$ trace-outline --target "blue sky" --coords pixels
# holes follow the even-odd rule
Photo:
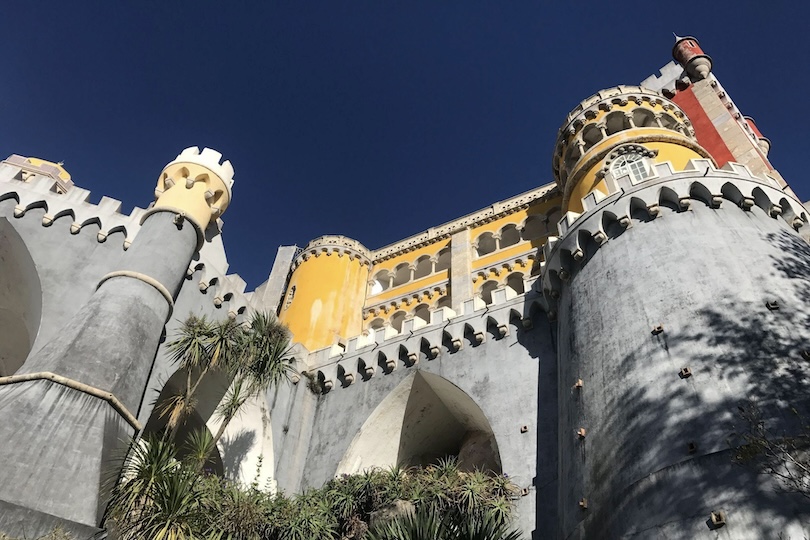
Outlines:
[[[2,59],[0,155],[19,154],[63,161],[78,185],[91,190],[94,203],[104,195],[123,200],[125,211],[148,204],[161,167],[188,145],[210,146],[222,152],[236,167],[233,203],[225,216],[224,236],[231,267],[254,288],[268,276],[277,245],[303,244],[322,234],[344,234],[374,249],[552,180],[550,158],[557,129],[569,110],[596,90],[618,84],[637,84],[669,61],[673,33],[695,35],[714,61],[714,72],[737,105],[772,140],[771,160],[804,201],[810,197],[810,183],[805,172],[809,6],[803,2],[706,2],[702,3],[465,1],[193,2],[96,2],[17,2],[5,4],[0,24]]]

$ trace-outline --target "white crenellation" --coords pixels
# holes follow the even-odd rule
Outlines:
[[[219,176],[230,192],[233,185],[234,170],[232,165],[229,160],[221,161],[222,157],[221,153],[213,149],[207,148],[199,149],[199,147],[193,146],[185,149],[171,162],[164,167],[164,169],[174,164],[181,163],[191,163],[198,164],[209,169]]]
[[[571,263],[583,260],[589,247],[582,243],[585,238],[592,238],[595,242],[590,249],[597,249],[610,240],[607,230],[612,223],[619,223],[624,229],[633,226],[631,215],[640,209],[653,219],[659,215],[661,206],[675,206],[679,212],[688,210],[691,204],[701,203],[713,209],[721,208],[725,204],[732,204],[749,211],[756,206],[773,219],[783,220],[786,225],[797,230],[808,227],[808,217],[804,207],[792,193],[781,189],[777,180],[769,176],[756,176],[745,166],[731,161],[718,170],[709,159],[692,159],[682,171],[674,171],[670,162],[656,164],[656,177],[634,185],[628,175],[616,179],[620,190],[605,198],[583,215],[566,216],[560,223],[560,238],[551,238],[543,247],[544,263],[541,277],[537,285],[542,289],[546,301],[552,310],[563,282],[568,280],[577,267]]]
[[[454,314],[447,308],[435,311],[431,324],[422,326],[406,321],[407,332],[388,336],[381,332],[368,333],[348,339],[344,346],[326,348],[306,354],[302,347],[294,356],[307,364],[305,370],[320,383],[319,390],[324,393],[371,380],[397,370],[417,368],[421,364],[449,357],[461,350],[472,347],[487,347],[488,343],[498,341],[514,333],[522,332],[531,327],[531,313],[537,309],[543,309],[542,298],[534,292],[507,300],[504,295],[494,291],[499,301],[489,306],[488,310],[480,309],[464,315],[444,318]],[[328,381],[334,382],[329,388],[323,383]]]
[[[15,218],[23,218],[29,209],[40,208],[46,210],[41,221],[43,227],[51,227],[59,219],[70,219],[70,229],[73,234],[80,234],[87,224],[97,224],[99,229],[95,236],[98,242],[109,242],[114,235],[121,234],[122,249],[127,249],[140,230],[144,209],[135,207],[129,215],[120,213],[122,205],[120,201],[104,196],[97,205],[89,203],[91,193],[87,190],[74,186],[65,193],[55,191],[56,181],[46,176],[38,176],[25,180],[21,180],[21,169],[5,161],[0,166],[0,200],[12,199],[16,202],[14,213]],[[202,294],[207,294],[213,303],[217,298],[220,306],[228,316],[237,317],[245,313],[249,304],[249,296],[244,293],[246,282],[236,274],[227,274],[228,265],[221,237],[217,235],[205,242],[196,260],[192,261],[187,274],[187,279],[195,279]],[[213,160],[215,156],[202,152],[204,160]]]

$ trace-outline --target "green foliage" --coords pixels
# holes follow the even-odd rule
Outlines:
[[[428,508],[422,508],[413,513],[406,514],[372,528],[365,537],[365,540],[520,540],[520,534],[516,531],[509,529],[508,525],[491,514],[477,515],[470,517],[462,522],[457,522],[448,516],[442,516],[436,509]]]
[[[169,540],[197,538],[219,540],[333,540],[363,539],[376,540],[420,538],[463,540],[514,540],[519,537],[506,529],[511,513],[515,488],[505,477],[478,471],[468,473],[459,470],[454,460],[446,460],[437,465],[424,468],[371,470],[355,475],[343,475],[328,482],[321,488],[295,496],[262,492],[253,485],[244,486],[213,476],[200,475],[193,451],[184,461],[175,459],[174,443],[166,439],[155,439],[136,443],[126,464],[123,479],[116,488],[108,511],[109,519],[125,540],[140,538],[157,538]],[[417,509],[412,519],[427,520],[411,523],[405,515],[368,530],[373,513],[396,505],[398,501],[407,501]],[[438,531],[439,536],[395,536],[408,528],[417,532]]]

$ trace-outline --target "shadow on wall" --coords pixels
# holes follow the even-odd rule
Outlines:
[[[585,537],[650,534],[644,526],[654,526],[657,535],[681,539],[710,533],[704,518],[713,510],[725,510],[730,535],[735,529],[745,537],[776,538],[794,529],[797,519],[807,523],[810,509],[800,495],[783,492],[771,477],[759,475],[753,466],[734,464],[733,458],[747,428],[739,409],[755,404],[773,432],[797,434],[801,421],[810,421],[810,363],[802,357],[802,351],[810,348],[810,245],[796,235],[782,231],[762,234],[762,238],[782,255],[769,257],[781,290],[761,290],[748,297],[729,298],[715,306],[695,298],[695,311],[684,325],[648,334],[645,344],[623,355],[617,365],[598,368],[607,375],[600,418],[570,419],[588,426],[588,435],[577,443],[581,452],[572,457],[575,469],[587,463],[591,476],[579,479],[580,492],[563,494],[562,500],[571,523],[581,520]],[[616,506],[581,510],[576,501],[590,492],[602,500],[622,501]],[[570,399],[589,400],[587,387],[579,395],[572,388]],[[623,381],[624,374],[633,374],[630,384]],[[610,333],[610,321],[600,330]],[[588,411],[600,408],[592,403]]]
[[[535,468],[536,474],[532,481],[535,499],[535,517],[532,538],[537,539],[557,538],[558,456],[558,422],[557,363],[554,324],[549,321],[544,311],[540,308],[535,296],[527,293],[523,307],[524,319],[512,321],[518,340],[511,346],[521,346],[538,365],[536,415],[536,457]]]
[[[220,444],[222,449],[224,472],[225,476],[231,480],[238,481],[240,477],[240,471],[242,463],[246,458],[248,453],[256,442],[256,433],[251,430],[243,429],[231,436],[226,436],[221,439]]]

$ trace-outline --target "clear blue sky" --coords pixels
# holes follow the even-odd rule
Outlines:
[[[71,1],[5,2],[0,25],[2,60],[0,157],[15,153],[64,162],[78,185],[93,191],[92,202],[105,195],[123,200],[125,211],[148,204],[161,167],[188,145],[211,146],[233,162],[236,172],[233,203],[225,216],[224,236],[231,267],[254,288],[267,277],[278,244],[302,244],[322,234],[344,234],[374,249],[550,181],[550,158],[556,131],[569,110],[596,90],[622,83],[636,84],[669,61],[673,33],[695,35],[714,60],[714,71],[742,112],[753,117],[773,145],[771,160],[803,199],[810,198],[806,167],[809,6],[804,2],[613,2],[435,1],[211,2]]]

